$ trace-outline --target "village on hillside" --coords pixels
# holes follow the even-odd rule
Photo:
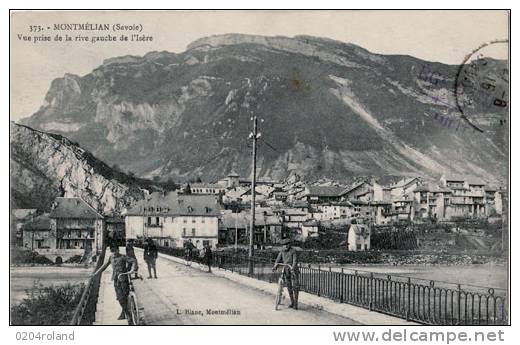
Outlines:
[[[345,186],[329,180],[307,184],[295,176],[283,182],[261,177],[256,181],[253,244],[258,248],[275,246],[287,238],[317,249],[343,249],[349,251],[371,251],[371,234],[399,232],[412,232],[419,226],[430,225],[432,229],[437,225],[470,220],[494,223],[501,222],[504,190],[502,186],[492,186],[479,179],[460,176],[444,175],[437,181],[416,177],[370,178]],[[57,197],[48,214],[35,209],[13,209],[14,245],[36,252],[54,262],[87,262],[100,253],[104,241],[115,241],[121,245],[125,239],[141,240],[150,237],[161,247],[182,248],[188,240],[201,250],[206,243],[213,248],[242,247],[249,243],[251,220],[251,180],[232,172],[216,183],[186,183],[178,190],[166,192],[154,192],[119,213],[103,214],[79,198]],[[335,240],[320,244],[320,237],[326,236],[328,230],[335,230]],[[411,249],[409,243],[396,241],[391,249]],[[460,233],[461,228],[452,225],[451,231]],[[386,249],[380,245],[376,249]]]

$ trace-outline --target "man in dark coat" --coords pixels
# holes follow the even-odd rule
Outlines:
[[[192,260],[193,258],[193,251],[195,248],[194,244],[193,244],[191,239],[188,240],[188,241],[184,243],[185,252],[185,256],[186,260]]]
[[[135,259],[136,264],[135,269],[135,274],[134,279],[138,279],[139,278],[138,271],[138,266],[137,259],[135,253],[135,251],[133,245],[133,239],[128,239],[126,242],[126,254],[127,256],[132,258]]]
[[[282,247],[276,259],[275,263],[273,267],[273,271],[275,271],[279,264],[283,264],[292,266],[292,269],[287,266],[283,266],[283,273],[289,295],[291,301],[290,308],[298,309],[299,280],[299,272],[298,268],[297,255],[295,250],[291,246],[291,242],[288,238],[281,241]]]
[[[111,279],[113,280],[117,299],[122,308],[122,311],[118,319],[121,320],[126,318],[131,325],[131,316],[128,307],[128,296],[130,291],[129,280],[125,275],[130,275],[134,272],[137,265],[137,260],[128,256],[120,254],[118,246],[114,245],[110,247],[111,255],[108,261],[93,274],[94,277],[102,272],[111,264],[113,270]],[[129,265],[131,267],[130,271],[127,271]]]
[[[203,254],[203,258],[205,263],[208,267],[208,273],[211,273],[212,253],[212,251],[210,246],[207,242],[205,245],[204,243]]]
[[[149,279],[153,278],[151,272],[153,268],[154,275],[154,278],[157,279],[156,264],[156,260],[158,256],[158,251],[156,246],[151,238],[147,238],[145,241],[144,248],[144,259],[147,265],[149,275],[148,278]]]

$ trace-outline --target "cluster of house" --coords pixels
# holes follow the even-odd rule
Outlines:
[[[359,220],[366,224],[383,225],[401,221],[420,222],[427,220],[448,221],[458,218],[484,218],[501,215],[503,189],[488,185],[481,179],[450,175],[444,175],[436,182],[419,177],[387,178],[364,180],[348,186],[335,185],[329,182],[322,185],[309,185],[302,182],[280,184],[273,181],[260,182],[256,190],[256,202],[269,208],[266,212],[275,215],[284,212],[293,216],[288,218],[302,220],[298,223],[315,221],[320,222],[340,219]],[[234,173],[219,183],[223,203],[248,209],[251,198],[251,187]]]
[[[457,217],[466,218],[483,218],[502,214],[502,189],[487,186],[483,181],[457,176],[442,176],[439,181],[433,182],[417,177],[396,179],[390,182],[381,180],[360,181],[350,186],[326,185],[307,185],[303,182],[281,183],[267,179],[259,179],[255,192],[256,197],[253,235],[255,244],[275,244],[288,237],[301,241],[318,236],[321,229],[332,224],[343,226],[346,231],[346,243],[350,250],[370,250],[370,226],[375,225],[386,225],[396,222],[449,221]],[[188,240],[200,249],[204,246],[248,244],[251,224],[251,188],[249,180],[240,178],[238,174],[232,173],[224,179],[214,184],[197,183],[184,186],[181,191],[151,193],[118,215],[102,215],[79,198],[57,198],[50,213],[39,215],[21,227],[22,237],[20,245],[55,256],[67,254],[86,255],[100,250],[102,238],[153,238],[159,245],[167,247],[182,247]]]
[[[458,218],[485,218],[502,214],[502,196],[504,190],[486,185],[483,181],[473,178],[466,178],[459,176],[443,176],[436,182],[426,181],[419,177],[409,178],[403,178],[385,185],[375,180],[363,181],[345,189],[337,187],[313,187],[306,189],[303,193],[307,198],[309,202],[316,202],[318,210],[322,212],[322,219],[340,218],[363,218],[370,223],[377,225],[390,224],[397,221],[420,222],[426,220],[449,221]]]
[[[332,224],[343,226],[348,234],[347,245],[351,250],[370,249],[370,226],[391,224],[397,222],[449,221],[457,218],[483,218],[502,214],[502,190],[488,186],[478,179],[455,176],[442,176],[439,181],[428,181],[419,177],[407,178],[397,178],[392,181],[378,180],[361,181],[349,186],[327,185],[308,185],[303,182],[281,183],[268,179],[259,179],[255,188],[254,243],[259,244],[277,243],[282,239],[289,237],[302,241],[318,236],[321,229]],[[233,245],[248,244],[251,224],[251,182],[232,172],[225,178],[213,184],[196,183],[182,187],[188,194],[172,193],[168,194],[154,193],[126,213],[125,220],[127,237],[153,236],[162,246],[180,246],[188,240],[200,247],[205,243],[212,244]]]

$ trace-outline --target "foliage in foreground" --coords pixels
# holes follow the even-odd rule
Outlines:
[[[15,306],[11,307],[11,325],[68,325],[73,315],[74,311],[80,300],[85,284],[66,284],[68,285],[45,287],[31,292],[28,297]]]

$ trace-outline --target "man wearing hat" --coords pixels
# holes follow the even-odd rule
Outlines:
[[[108,261],[93,274],[94,277],[104,271],[109,265],[112,265],[112,279],[113,281],[117,299],[122,308],[122,311],[118,319],[121,320],[126,318],[131,325],[131,316],[128,307],[128,296],[130,291],[129,282],[125,275],[131,275],[134,271],[137,265],[137,261],[133,258],[120,254],[118,245],[113,245],[110,247],[111,255]],[[130,271],[127,271],[129,265],[131,265]]]
[[[143,246],[144,251],[143,256],[148,268],[148,279],[152,279],[152,269],[154,273],[154,278],[157,279],[156,262],[158,255],[158,251],[156,246],[151,238],[146,238],[144,244],[144,248]]]
[[[276,259],[275,263],[273,267],[273,271],[275,271],[280,263],[292,266],[292,270],[287,266],[283,266],[283,273],[289,294],[291,302],[289,308],[298,309],[298,297],[299,291],[298,270],[297,255],[295,250],[291,246],[291,239],[285,239],[281,241],[282,247]]]

